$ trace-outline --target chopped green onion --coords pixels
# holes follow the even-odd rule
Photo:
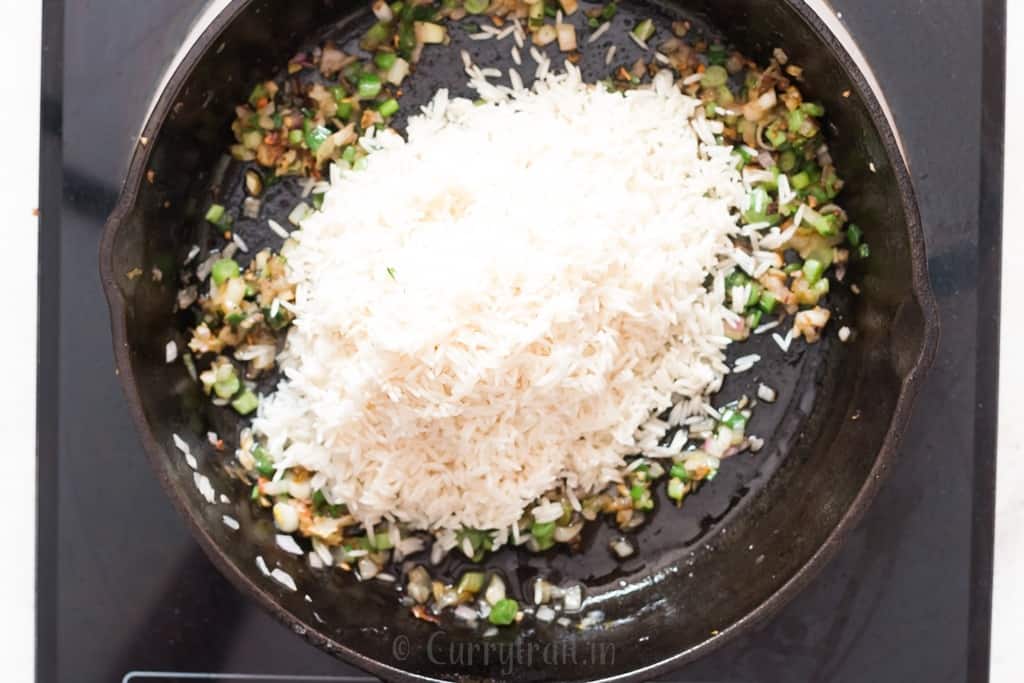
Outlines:
[[[825,107],[818,103],[803,103],[801,107],[802,111],[812,117],[822,117],[825,113]]]
[[[709,47],[706,54],[710,65],[724,65],[727,58],[727,52],[725,46],[716,43],[710,46]]]
[[[360,46],[369,51],[374,51],[382,44],[388,42],[391,35],[391,27],[389,23],[383,22],[378,22],[369,29],[360,42]]]
[[[859,246],[857,254],[860,259],[866,259],[870,257],[871,253],[869,245],[867,243],[863,243]]]
[[[471,14],[480,14],[486,11],[489,5],[489,0],[465,0],[464,5],[465,11]]]
[[[314,193],[312,196],[312,205],[314,209],[318,211],[322,210],[324,199],[325,193]]]
[[[252,90],[248,100],[251,105],[257,106],[259,101],[263,99],[268,98],[269,94],[264,84],[259,82]]]
[[[288,137],[289,143],[295,146],[301,145],[304,140],[304,132],[298,129],[294,129],[290,131]]]
[[[746,307],[750,307],[756,305],[761,297],[762,291],[762,287],[755,282],[751,284],[751,290],[750,295],[746,304]]]
[[[610,2],[602,8],[599,16],[602,20],[607,21],[611,20],[615,15],[617,11],[617,2]]]
[[[590,28],[598,28],[601,23],[596,17],[589,18],[587,23]]]
[[[789,113],[788,122],[789,130],[794,133],[800,131],[804,124],[806,119],[804,112],[799,109],[796,109]]]
[[[742,412],[731,409],[727,409],[722,416],[722,424],[733,430],[742,430],[745,426],[747,422],[747,418]]]
[[[341,155],[341,159],[350,163],[355,160],[357,151],[355,145],[351,145],[344,148]]]
[[[262,475],[268,477],[272,476],[275,472],[274,464],[272,459],[265,449],[260,445],[255,445],[252,450],[252,454],[257,472]]]
[[[316,152],[327,138],[331,135],[331,131],[325,127],[321,126],[316,126],[312,120],[307,119],[304,123],[305,135],[305,140],[307,145],[311,151]]]
[[[558,11],[554,4],[550,4],[542,2],[544,9],[544,14],[549,17],[553,18],[557,16]]]
[[[669,480],[667,490],[668,495],[672,500],[679,501],[685,496],[685,483],[676,477]]]
[[[392,52],[379,52],[374,56],[374,61],[378,68],[385,71],[389,69],[393,65],[397,58],[396,54]]]
[[[641,41],[645,42],[655,34],[655,27],[651,19],[645,19],[637,24],[632,30],[632,34]]]
[[[807,208],[804,213],[803,221],[812,226],[821,236],[833,236],[838,233],[837,220],[836,214],[823,215],[812,209]]]
[[[380,77],[375,74],[362,74],[359,78],[357,86],[358,95],[360,99],[373,99],[381,92],[382,84]]]
[[[225,214],[225,206],[218,204],[212,204],[209,208],[205,216],[205,220],[215,225],[219,225],[223,219]]]
[[[342,69],[342,74],[347,81],[353,82],[357,81],[364,67],[358,62],[352,62]]]
[[[411,24],[402,24],[399,29],[399,33],[398,50],[407,58],[416,46],[415,32]]]
[[[551,538],[556,528],[555,522],[548,522],[544,523],[534,523],[531,528],[531,533],[536,540]]]
[[[501,626],[513,624],[519,609],[517,601],[513,599],[506,598],[499,601],[493,606],[489,614],[489,620],[492,624]]]
[[[394,547],[389,534],[386,532],[379,532],[373,535],[375,536],[369,541],[375,550],[389,550]]]
[[[852,247],[858,247],[862,243],[863,233],[857,224],[852,224],[848,226],[846,233],[847,241]]]
[[[807,259],[804,263],[802,269],[804,275],[809,284],[813,285],[819,281],[824,273],[825,267],[823,263],[815,259]]]
[[[770,203],[770,199],[766,189],[764,187],[758,186],[753,189],[748,197],[747,208],[743,215],[743,219],[748,223],[757,223],[766,222],[774,224],[780,219],[779,214],[767,214],[767,210]]]
[[[777,303],[777,297],[772,293],[768,291],[763,291],[757,305],[764,313],[771,314],[774,310]]]
[[[239,277],[240,273],[240,269],[238,263],[232,259],[220,259],[214,263],[211,269],[211,275],[216,285],[220,285],[229,279]]]
[[[717,88],[726,84],[728,80],[728,71],[722,66],[715,64],[707,68],[701,79],[701,86],[708,88]]]
[[[806,189],[811,184],[811,180],[809,175],[806,171],[802,171],[790,177],[790,183],[793,189],[798,191]]]
[[[482,572],[466,572],[460,579],[456,589],[457,593],[467,593],[474,594],[480,592],[483,587],[486,575]]]
[[[730,273],[725,279],[725,285],[730,291],[733,287],[742,286],[750,282],[749,276],[741,270],[737,268]]]
[[[779,166],[780,170],[787,173],[791,171],[795,168],[797,160],[794,152],[787,150],[781,154],[779,161]]]
[[[258,483],[252,487],[250,495],[250,501],[258,501],[261,496]]]
[[[391,98],[380,104],[377,111],[384,117],[389,117],[395,114],[399,109],[399,104],[396,98]]]
[[[762,316],[762,310],[758,309],[753,309],[746,317],[746,323],[748,328],[752,329],[757,327],[760,325]]]
[[[245,389],[237,398],[231,402],[231,406],[241,415],[247,415],[255,411],[258,406],[259,401],[255,394],[250,389]]]
[[[354,108],[352,102],[345,100],[338,102],[337,113],[338,118],[347,121],[352,116]]]
[[[674,463],[670,470],[670,477],[685,481],[689,479],[689,475],[683,463]]]
[[[637,501],[641,500],[646,493],[647,489],[643,486],[639,484],[634,484],[630,489],[630,496],[632,500]]]
[[[225,322],[232,327],[236,327],[244,321],[246,317],[244,313],[236,311],[231,313],[230,313],[225,316]]]
[[[788,139],[786,133],[775,123],[768,127],[765,134],[768,140],[774,149],[778,149],[785,145]]]
[[[213,388],[214,392],[219,398],[226,399],[230,398],[235,395],[241,386],[240,380],[233,371],[230,375],[221,381],[214,383]]]
[[[801,270],[802,266],[798,263],[788,263],[784,268],[784,273],[791,274]]]

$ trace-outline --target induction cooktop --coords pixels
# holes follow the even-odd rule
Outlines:
[[[131,149],[157,85],[206,3],[198,0],[45,0],[40,280],[39,421],[38,680],[84,683],[120,681],[374,681],[309,645],[245,598],[217,572],[191,538],[149,469],[114,373],[107,309],[99,283],[97,248],[104,221],[115,203]],[[833,7],[872,65],[893,112],[921,200],[933,284],[941,304],[943,338],[897,463],[866,517],[822,574],[769,623],[663,680],[686,682],[829,682],[982,681],[987,679],[991,576],[999,291],[1003,65],[1005,1],[939,0],[894,3],[889,0],[834,0]]]

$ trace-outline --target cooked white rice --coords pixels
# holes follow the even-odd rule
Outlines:
[[[724,274],[737,259],[731,239],[744,192],[729,146],[703,145],[692,125],[700,102],[682,95],[666,72],[656,77],[654,88],[619,94],[583,84],[571,66],[567,74],[548,75],[531,90],[490,89],[492,103],[480,107],[441,91],[422,114],[408,121],[409,142],[387,132],[362,142],[374,152],[364,172],[334,170],[322,211],[303,221],[288,259],[297,292],[295,323],[279,361],[287,379],[262,404],[255,423],[279,469],[300,465],[315,472],[331,502],[343,502],[366,526],[392,519],[435,530],[508,528],[542,494],[562,484],[581,496],[619,478],[624,456],[636,452],[650,416],[686,398],[685,417],[705,412],[724,374]]]

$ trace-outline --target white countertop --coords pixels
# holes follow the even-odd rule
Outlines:
[[[5,508],[14,513],[5,526],[7,555],[0,567],[0,604],[4,605],[7,618],[3,641],[5,681],[32,681],[34,644],[34,593],[35,519],[35,402],[26,399],[35,394],[35,365],[22,360],[36,357],[36,301],[31,297],[8,297],[6,320],[18,321],[17,334],[5,334],[0,346],[5,358],[15,359],[5,371],[6,390],[0,393],[0,433],[5,434],[5,480],[10,484]],[[1024,422],[1015,410],[1019,399],[1011,393],[1024,383],[1024,355],[1015,352],[1024,331],[1024,308],[1018,303],[1024,287],[1024,264],[1018,255],[1024,252],[1024,231],[1013,222],[1003,237],[1003,294],[1001,394],[991,681],[1001,683],[1020,680],[1019,649],[1024,629],[1018,616],[1024,612]],[[38,97],[20,97],[19,106],[0,113],[3,129],[16,131],[6,158],[18,161],[0,166],[0,206],[3,210],[7,253],[14,255],[8,269],[11,283],[36,283],[38,223],[33,213],[38,201]],[[16,66],[8,71],[7,93],[39,92],[41,13],[41,0],[22,0],[0,6],[0,18],[6,26],[19,26],[0,42],[0,62]],[[1018,123],[1024,116],[1024,2],[1009,0],[1009,62],[1007,159],[1024,159],[1024,129]],[[1009,164],[1006,176],[1006,197],[1024,191],[1024,166]],[[17,121],[2,119],[17,115]]]

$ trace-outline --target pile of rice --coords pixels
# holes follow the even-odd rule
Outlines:
[[[727,372],[723,275],[735,265],[733,242],[744,190],[729,146],[717,144],[696,100],[682,95],[667,73],[659,74],[652,88],[620,94],[583,83],[575,67],[547,77],[528,90],[505,88],[482,107],[442,92],[408,125],[408,141],[387,131],[362,143],[374,151],[364,172],[334,169],[322,210],[304,222],[287,257],[297,286],[296,319],[279,362],[286,379],[262,404],[254,425],[280,470],[298,465],[316,473],[311,483],[369,527],[387,519],[448,535],[462,526],[506,531],[541,494],[562,486],[580,497],[620,479],[625,456],[640,453],[662,458],[680,450],[656,445],[665,426],[650,428],[651,417],[679,403],[674,419],[704,413]]]

